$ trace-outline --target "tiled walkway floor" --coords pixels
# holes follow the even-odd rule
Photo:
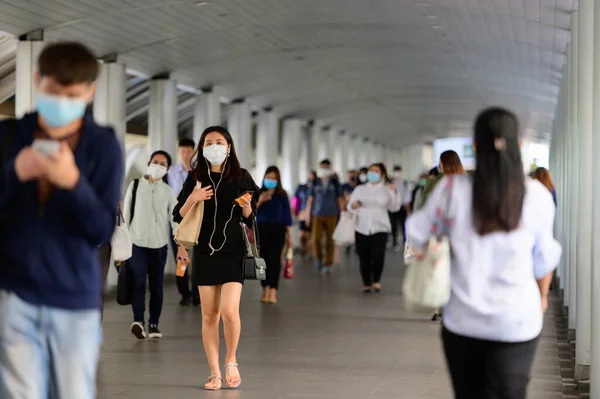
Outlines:
[[[207,392],[201,389],[209,374],[201,341],[201,316],[198,308],[179,308],[175,285],[165,286],[166,295],[161,324],[164,338],[158,341],[137,341],[130,335],[131,309],[110,303],[104,314],[105,340],[99,374],[99,397],[104,399],[125,397],[151,399],[233,398],[248,399],[439,399],[452,397],[439,342],[440,325],[431,322],[426,318],[404,312],[400,292],[403,269],[398,255],[391,255],[388,260],[383,280],[384,294],[366,297],[359,292],[360,284],[356,260],[351,257],[330,276],[319,276],[310,265],[297,264],[296,280],[282,282],[279,305],[275,306],[261,304],[259,283],[246,282],[242,303],[242,334],[238,356],[243,382],[241,389],[234,391]],[[548,315],[537,358],[530,392],[533,399],[561,399],[557,350],[554,322]]]

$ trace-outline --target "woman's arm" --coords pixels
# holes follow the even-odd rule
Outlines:
[[[388,211],[394,213],[399,212],[402,206],[402,199],[400,195],[395,188],[393,189],[392,190],[391,187],[388,190],[389,199],[388,204]]]
[[[360,193],[363,189],[359,186],[354,189],[347,203],[346,208],[347,211],[353,214],[356,214],[358,208],[354,209],[352,207],[355,202],[360,201]]]
[[[124,199],[122,203],[122,212],[125,223],[129,226],[130,222],[131,212],[132,192],[133,182],[131,182],[126,191]]]
[[[189,201],[189,196],[193,191],[196,185],[196,180],[191,172],[190,172],[187,177],[183,187],[177,199],[177,204],[174,208],[172,213],[174,222],[179,223],[183,218],[189,211],[193,205],[194,201]]]

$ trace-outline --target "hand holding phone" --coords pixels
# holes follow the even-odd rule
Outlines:
[[[244,193],[239,197],[235,200],[241,207],[247,206],[249,205],[253,195],[253,192],[249,191],[247,191]]]

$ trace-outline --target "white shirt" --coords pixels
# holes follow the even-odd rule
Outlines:
[[[141,178],[137,189],[136,200],[134,215],[132,222],[129,226],[129,230],[133,244],[139,247],[155,249],[164,247],[170,243],[172,235],[177,229],[178,224],[173,221],[172,212],[177,203],[175,195],[172,188],[162,181],[153,183],[145,178]],[[126,192],[123,204],[123,214],[125,221],[129,224],[131,210],[132,194],[134,181],[129,186]]]
[[[169,185],[173,190],[176,196],[178,196],[183,187],[183,185],[188,176],[188,172],[184,169],[182,164],[178,164],[168,169],[168,177]]]
[[[553,226],[555,209],[551,194],[541,183],[527,178],[520,228],[510,232],[498,232],[481,236],[474,230],[472,220],[472,180],[469,176],[455,175],[453,192],[451,197],[448,215],[451,219],[449,235],[452,253],[451,262],[451,298],[444,310],[444,327],[456,334],[479,339],[506,342],[523,342],[536,338],[542,330],[543,318],[540,293],[536,281],[554,270],[559,262],[562,250],[560,245],[553,237]],[[448,181],[446,176],[435,188],[424,207],[409,218],[406,225],[408,235],[417,245],[426,243],[430,236],[430,231],[438,207],[446,208],[444,197]]]
[[[404,179],[394,178],[392,183],[396,188],[401,200],[401,205],[404,205],[410,203],[412,198],[411,199],[412,188],[411,184]]]
[[[347,206],[348,211],[357,216],[356,229],[357,232],[364,235],[372,235],[378,233],[387,233],[391,232],[391,227],[390,218],[388,212],[398,212],[401,206],[400,195],[394,191],[389,189],[387,185],[380,183],[374,185],[370,183],[366,183],[356,187],[352,193]],[[361,207],[353,210],[351,206],[356,200],[361,202]]]

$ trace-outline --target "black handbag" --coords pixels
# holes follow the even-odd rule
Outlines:
[[[131,305],[132,301],[133,291],[133,286],[130,274],[129,266],[127,262],[126,262],[121,265],[118,275],[117,290],[116,300],[118,304],[123,306],[127,305]]]
[[[259,251],[256,243],[259,242],[256,226],[256,219],[253,214],[252,229],[255,238],[252,243],[250,241],[246,232],[245,225],[242,220],[240,223],[243,234],[244,241],[247,249],[247,254],[244,258],[242,268],[243,278],[249,280],[266,280],[266,263],[264,259],[259,256]]]

